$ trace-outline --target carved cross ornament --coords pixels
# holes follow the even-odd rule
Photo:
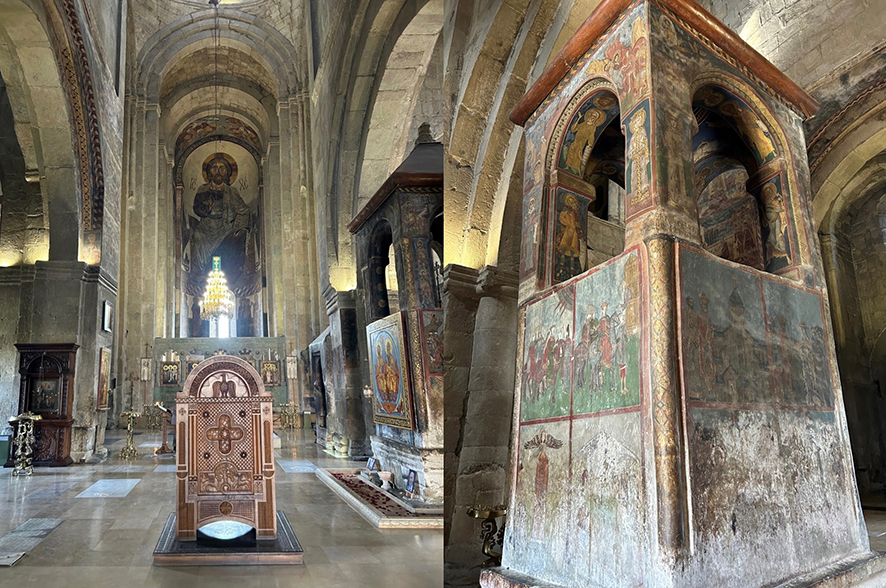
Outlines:
[[[242,440],[244,433],[243,429],[232,425],[231,417],[227,415],[220,415],[218,421],[218,426],[207,430],[207,438],[211,441],[218,441],[219,445],[219,450],[222,454],[226,454],[231,451],[232,441]]]

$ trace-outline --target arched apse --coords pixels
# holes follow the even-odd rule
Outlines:
[[[258,149],[247,141],[230,141],[230,137],[217,135],[196,139],[180,156],[175,175],[178,198],[176,216],[176,240],[181,243],[181,290],[183,294],[181,323],[187,325],[188,336],[208,336],[208,324],[204,324],[195,305],[202,295],[213,256],[221,257],[221,268],[235,297],[235,332],[240,336],[261,335],[255,330],[261,326],[263,258],[262,242],[263,220],[261,160]],[[216,162],[221,162],[222,172],[217,178],[214,174]]]

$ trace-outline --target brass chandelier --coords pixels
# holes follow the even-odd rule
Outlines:
[[[199,303],[200,307],[201,318],[205,320],[217,319],[222,316],[232,317],[234,309],[234,295],[227,285],[227,281],[220,267],[220,257],[214,256],[212,262],[212,269],[208,275],[205,292]]]

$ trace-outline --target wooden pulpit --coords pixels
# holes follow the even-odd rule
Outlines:
[[[176,419],[176,496],[177,500],[176,537],[179,541],[195,540],[199,527],[219,521],[233,521],[247,524],[255,529],[257,540],[275,540],[277,535],[277,523],[275,503],[272,409],[272,395],[263,386],[261,377],[252,365],[237,357],[221,355],[207,359],[194,368],[177,396]]]

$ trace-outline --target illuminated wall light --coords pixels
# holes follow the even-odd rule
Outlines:
[[[0,251],[0,267],[10,267],[22,264],[22,256],[20,252],[16,251]]]

